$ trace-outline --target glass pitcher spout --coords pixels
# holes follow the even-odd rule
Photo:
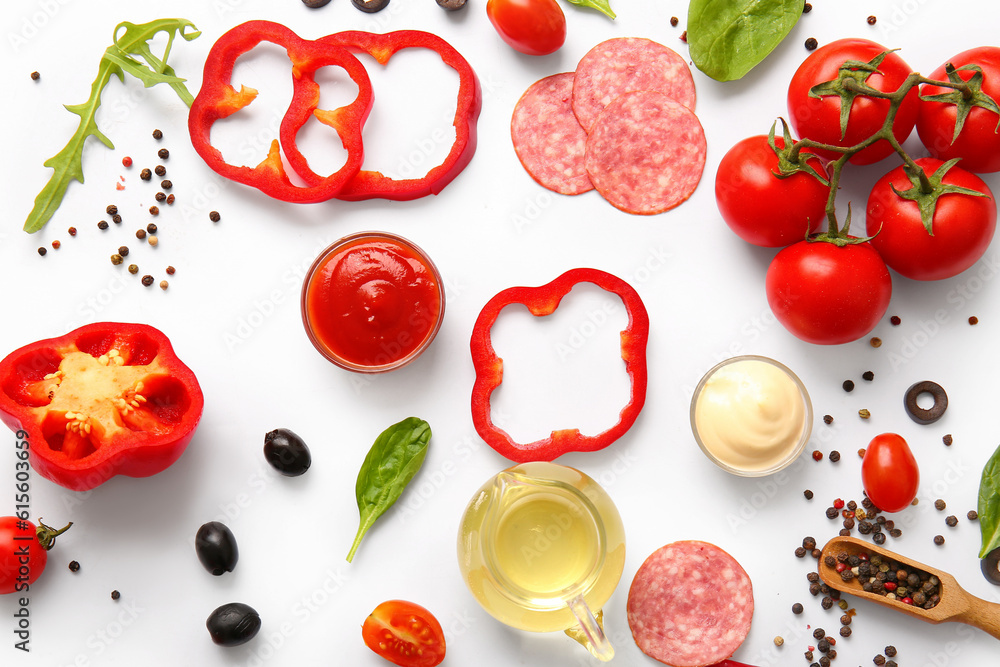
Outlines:
[[[603,662],[607,662],[613,659],[615,651],[605,634],[603,628],[603,610],[598,610],[596,614],[592,613],[581,594],[568,602],[568,606],[577,620],[578,624],[565,630],[566,634],[588,649],[590,653]]]

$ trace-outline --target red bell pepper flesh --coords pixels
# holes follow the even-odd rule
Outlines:
[[[433,50],[441,56],[443,62],[454,69],[459,76],[456,112],[453,123],[456,134],[455,142],[444,161],[431,169],[422,178],[398,180],[388,177],[377,171],[362,169],[342,189],[336,198],[353,201],[374,198],[404,201],[438,193],[466,167],[474,155],[477,143],[477,124],[482,105],[482,94],[479,80],[471,66],[459,52],[442,38],[430,33],[414,30],[402,30],[383,34],[355,31],[341,32],[316,40],[372,55],[378,63],[385,65],[394,54],[408,48],[421,48]],[[298,161],[291,149],[286,148],[290,163],[307,182],[315,182],[314,177],[299,168]]]
[[[92,489],[118,474],[140,478],[155,474],[175,463],[192,439],[203,410],[203,395],[194,373],[177,358],[167,337],[159,330],[144,324],[100,323],[85,326],[61,337],[39,341],[19,348],[0,361],[0,419],[13,430],[24,430],[28,435],[30,464],[39,474],[67,488],[80,491]]]
[[[232,28],[214,44],[206,61],[202,86],[190,109],[188,123],[193,146],[209,167],[224,177],[256,188],[274,198],[289,202],[312,203],[328,200],[341,191],[345,184],[358,173],[363,162],[362,129],[373,103],[371,84],[364,66],[348,50],[332,44],[303,40],[285,26],[267,21],[250,21]],[[292,65],[294,91],[291,103],[282,121],[279,135],[282,141],[273,141],[268,156],[255,167],[228,164],[221,152],[211,144],[211,130],[215,122],[230,115],[253,101],[257,92],[243,87],[238,93],[230,82],[236,60],[262,42],[269,42],[285,48]],[[358,86],[358,97],[350,104],[335,111],[335,127],[347,153],[345,164],[333,174],[321,177],[308,170],[315,178],[304,187],[291,183],[281,159],[281,147],[295,154],[301,168],[308,169],[308,165],[295,145],[295,135],[317,108],[320,91],[313,78],[319,68],[331,65],[342,67]]]
[[[471,352],[476,374],[472,397],[472,417],[477,433],[498,453],[515,462],[550,461],[568,452],[601,450],[620,438],[634,423],[645,402],[647,383],[646,348],[649,330],[648,314],[637,292],[627,283],[614,275],[592,268],[578,268],[566,272],[548,284],[537,287],[511,287],[497,294],[483,308],[474,326],[471,341]],[[492,422],[490,400],[493,391],[503,382],[503,362],[492,347],[491,330],[502,309],[511,304],[522,304],[535,316],[544,316],[553,313],[563,298],[577,283],[591,283],[620,297],[624,304],[629,318],[628,326],[621,332],[621,350],[626,372],[631,380],[630,400],[620,412],[618,423],[596,436],[582,435],[577,428],[553,431],[548,438],[525,444],[515,442],[511,436]]]

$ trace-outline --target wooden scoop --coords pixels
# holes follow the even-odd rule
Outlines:
[[[970,594],[961,588],[953,576],[857,538],[840,536],[832,538],[824,547],[818,563],[820,577],[830,587],[896,610],[934,624],[945,622],[962,622],[980,629],[1000,640],[1000,604],[985,601]],[[836,557],[839,553],[858,554],[862,553],[877,554],[908,568],[926,572],[937,577],[941,581],[939,589],[940,601],[934,608],[926,609],[894,600],[879,594],[864,591],[856,578],[845,583],[835,568],[825,564],[826,555]]]

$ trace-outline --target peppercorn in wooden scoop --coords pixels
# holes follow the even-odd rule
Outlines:
[[[830,587],[897,610],[930,623],[955,622],[965,623],[981,629],[1000,640],[1000,605],[980,599],[963,590],[951,574],[927,566],[857,538],[849,537],[834,537],[823,548],[818,564],[820,577]]]

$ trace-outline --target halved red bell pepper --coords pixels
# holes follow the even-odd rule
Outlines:
[[[71,490],[89,490],[118,474],[134,477],[150,476],[164,470],[180,457],[193,436],[204,406],[203,395],[194,373],[177,358],[166,335],[149,325],[105,322],[87,325],[58,338],[42,340],[17,349],[0,361],[0,417],[10,429],[28,433],[30,465],[41,475]]]
[[[613,275],[593,268],[578,268],[566,272],[548,284],[537,287],[511,287],[497,294],[485,305],[474,326],[471,341],[471,349],[476,375],[472,396],[472,415],[475,428],[484,441],[504,457],[519,463],[531,461],[550,461],[566,453],[574,451],[594,451],[603,449],[622,436],[634,423],[645,402],[647,382],[646,348],[649,330],[648,314],[637,292],[628,283]],[[590,283],[619,296],[624,304],[630,321],[621,334],[621,355],[631,382],[630,400],[620,412],[618,423],[596,436],[583,435],[576,428],[553,431],[548,438],[525,444],[515,442],[511,436],[492,422],[490,396],[503,380],[503,362],[492,347],[491,330],[502,309],[511,304],[525,305],[533,316],[545,316],[555,311],[561,300],[577,283]]]
[[[367,72],[361,62],[345,48],[330,43],[304,40],[283,25],[267,21],[255,20],[238,25],[226,33],[213,45],[206,62],[202,86],[190,109],[188,123],[193,147],[211,168],[223,176],[256,188],[274,198],[290,202],[314,203],[333,198],[359,171],[363,161],[362,129],[373,103],[372,89]],[[211,141],[211,129],[216,121],[228,117],[256,99],[257,91],[243,86],[239,92],[232,86],[231,79],[236,60],[262,42],[268,42],[284,47],[293,66],[293,98],[280,126],[280,142],[274,139],[267,157],[255,167],[229,164]],[[314,113],[317,119],[336,129],[347,154],[345,164],[333,174],[318,177],[310,168],[295,145],[296,134]],[[332,65],[342,67],[359,88],[358,96],[351,104],[333,111],[318,110],[319,88],[314,79],[315,72],[322,67]],[[283,148],[287,158],[294,154],[298,167],[313,177],[306,186],[293,185],[280,158]]]
[[[385,65],[394,54],[408,48],[429,49],[439,54],[443,61],[460,75],[456,111],[453,123],[457,135],[449,153],[442,163],[432,168],[422,178],[395,180],[375,170],[362,169],[345,186],[336,198],[353,201],[374,198],[404,201],[438,193],[460,173],[472,159],[477,143],[477,124],[482,105],[482,95],[480,83],[470,64],[456,49],[443,39],[431,33],[415,30],[401,30],[384,34],[356,31],[341,32],[316,40],[372,55],[379,64]],[[300,168],[291,148],[286,148],[290,163],[307,182],[315,183],[315,175],[310,176]]]

